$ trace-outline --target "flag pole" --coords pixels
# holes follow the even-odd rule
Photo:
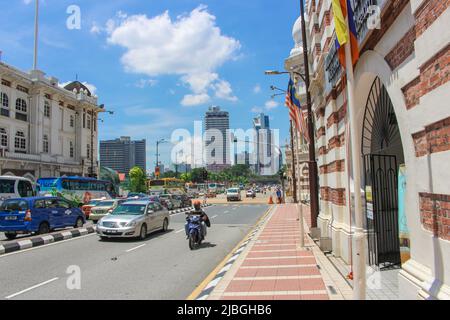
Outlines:
[[[34,55],[33,70],[37,70],[37,62],[38,44],[38,39],[39,25],[38,27],[39,19],[39,0],[36,0],[35,3],[35,23],[34,42]]]
[[[350,40],[345,44],[345,48],[347,83],[347,88],[348,94],[347,101],[350,124],[350,139],[352,154],[352,159],[354,190],[355,218],[355,224],[353,238],[354,244],[353,257],[352,261],[353,265],[353,300],[366,300],[366,265],[365,242],[365,236],[363,226],[363,216],[361,192],[361,155],[360,145],[357,140],[357,133],[359,128],[356,125],[357,114],[356,109],[354,91],[354,80],[351,42]],[[347,18],[347,28],[350,30],[348,23]]]

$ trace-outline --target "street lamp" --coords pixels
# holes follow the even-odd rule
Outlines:
[[[308,134],[310,140],[309,145],[309,167],[310,195],[311,199],[310,203],[311,211],[311,231],[314,237],[316,236],[318,231],[317,226],[317,218],[319,214],[318,184],[317,182],[318,178],[317,164],[315,154],[315,149],[313,120],[311,98],[309,88],[310,84],[309,77],[309,69],[307,55],[307,50],[304,50],[304,63],[305,73],[304,75],[298,72],[292,70],[288,72],[282,72],[275,70],[264,71],[266,75],[276,75],[287,74],[291,75],[293,74],[298,76],[302,79],[306,86],[306,94]],[[306,46],[306,35],[303,35],[303,42]],[[278,88],[272,86],[273,90]],[[303,24],[303,32],[305,32],[304,26]],[[303,7],[302,9],[302,15],[303,13]]]
[[[101,121],[102,123],[105,122],[101,119],[98,119],[98,113],[95,114],[95,120],[94,117],[94,111],[92,114],[90,126],[91,144],[90,149],[90,153],[91,163],[89,175],[91,177],[96,177],[97,179],[97,174],[94,174],[94,126],[98,129],[97,120]],[[106,105],[102,104],[98,106],[101,108],[103,112],[106,112],[111,115],[114,115],[114,111],[106,110],[104,110],[105,106]]]
[[[163,143],[167,143],[168,141],[163,138],[163,139],[158,140],[156,143],[156,167],[159,167],[159,145]]]

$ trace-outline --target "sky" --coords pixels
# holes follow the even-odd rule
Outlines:
[[[288,76],[265,76],[264,70],[283,70],[284,61],[293,47],[292,28],[299,14],[299,2],[291,0],[163,0],[40,0],[40,25],[38,68],[48,75],[58,78],[61,85],[77,79],[87,84],[107,110],[114,111],[114,115],[102,114],[99,129],[100,140],[125,136],[147,140],[147,168],[154,168],[156,141],[162,138],[170,139],[173,131],[180,128],[194,132],[194,121],[201,121],[208,106],[217,105],[230,113],[230,128],[252,129],[252,120],[260,111],[270,116],[271,128],[279,129],[280,143],[284,145],[289,133],[289,118],[283,95],[271,99],[270,85],[285,89],[288,82]],[[0,22],[0,46],[2,61],[25,71],[33,68],[34,0],[0,0],[2,15]],[[160,148],[160,159],[166,166],[170,164],[172,144],[162,144]]]

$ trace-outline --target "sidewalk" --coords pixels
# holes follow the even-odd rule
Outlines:
[[[275,205],[266,221],[251,239],[230,268],[208,296],[207,299],[214,300],[334,300],[351,299],[351,288],[316,245],[308,236],[305,237],[305,248],[300,248],[300,227],[297,206],[293,204]],[[303,206],[305,220],[308,220],[309,212],[308,207]],[[305,234],[308,235],[309,229],[305,222]]]

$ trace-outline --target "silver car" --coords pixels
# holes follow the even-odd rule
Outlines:
[[[168,229],[170,218],[169,211],[163,207],[160,203],[146,200],[137,200],[135,201],[128,201],[119,205],[113,212],[98,221],[96,231],[101,239],[114,238],[120,237],[131,238],[135,237],[144,240],[149,233],[158,230],[167,231]]]
[[[89,216],[89,220],[92,220],[95,224],[99,220],[112,212],[116,207],[127,200],[123,199],[113,199],[111,200],[105,200],[101,201],[95,205],[96,206],[91,209],[91,212]]]

